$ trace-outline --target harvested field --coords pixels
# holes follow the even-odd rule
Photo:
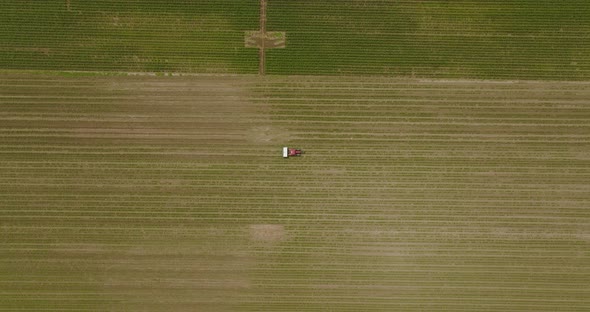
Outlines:
[[[78,310],[83,311],[574,311],[586,311],[590,305],[590,210],[590,83],[333,77],[215,76],[175,77],[82,77],[4,72],[0,77],[0,311]],[[279,148],[286,145],[304,148],[307,154],[297,159],[282,159]]]

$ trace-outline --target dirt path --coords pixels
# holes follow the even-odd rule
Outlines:
[[[261,3],[260,12],[260,32],[263,36],[264,37],[266,33],[266,0],[261,0],[260,5]],[[265,39],[261,40],[261,46],[259,50],[259,74],[264,76],[265,72]]]

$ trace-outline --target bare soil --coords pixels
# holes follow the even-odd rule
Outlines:
[[[271,224],[257,224],[253,225],[250,225],[249,229],[249,233],[250,239],[256,242],[274,243],[282,241],[285,237],[286,233],[283,225]]]

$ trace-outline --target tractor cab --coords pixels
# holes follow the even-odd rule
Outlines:
[[[283,158],[285,158],[297,156],[302,156],[300,155],[304,152],[300,149],[284,147],[283,148]]]

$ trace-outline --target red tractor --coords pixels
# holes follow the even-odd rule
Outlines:
[[[304,152],[300,149],[293,148],[283,147],[283,158],[286,158],[296,156],[301,156]]]

